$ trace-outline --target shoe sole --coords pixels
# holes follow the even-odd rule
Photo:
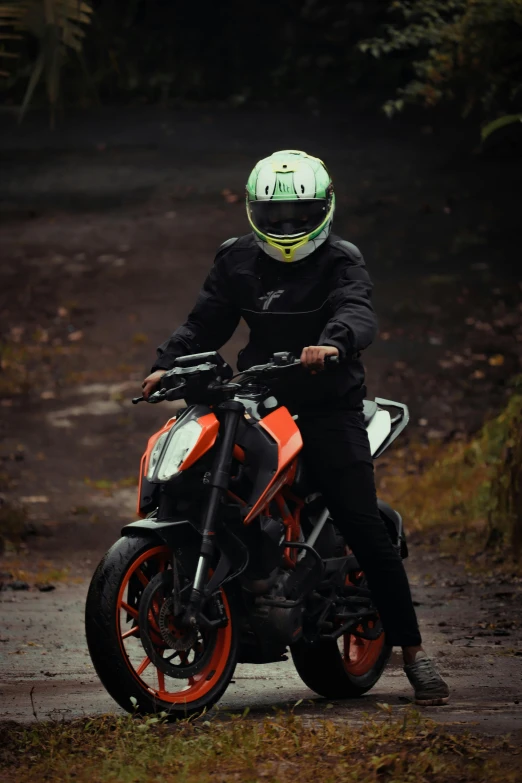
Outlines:
[[[449,702],[449,696],[445,697],[430,699],[415,699],[415,704],[422,706],[442,706]]]

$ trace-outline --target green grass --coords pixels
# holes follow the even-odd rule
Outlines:
[[[181,781],[185,783],[223,783],[227,781],[281,783],[337,783],[343,780],[364,783],[519,783],[521,769],[519,751],[505,738],[495,740],[453,732],[424,719],[408,707],[398,716],[389,715],[379,720],[368,720],[361,728],[289,714],[262,719],[246,719],[238,715],[225,720],[205,720],[169,725],[156,718],[145,720],[109,716],[58,723],[36,723],[28,727],[12,724],[1,726],[3,740],[0,752],[0,779],[6,783],[23,782],[129,783],[151,783],[155,781]]]

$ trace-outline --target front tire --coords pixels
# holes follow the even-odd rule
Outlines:
[[[220,593],[229,623],[210,636],[212,649],[203,656],[206,635],[200,633],[191,649],[179,652],[180,668],[193,658],[203,657],[205,662],[203,667],[187,679],[169,677],[156,666],[142,645],[139,626],[140,600],[149,582],[161,572],[169,569],[172,559],[170,548],[154,539],[128,536],[117,541],[102,560],[91,581],[86,604],[86,637],[92,661],[99,677],[108,692],[123,709],[142,714],[166,712],[171,720],[200,714],[214,705],[223,695],[233,675],[237,659],[238,633],[231,597],[225,589]],[[151,612],[148,637],[154,639],[161,656],[164,645]]]

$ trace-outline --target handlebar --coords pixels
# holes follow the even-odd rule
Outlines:
[[[295,359],[294,355],[289,352],[279,352],[273,354],[272,359],[267,364],[255,365],[236,375],[229,382],[225,382],[216,388],[239,391],[243,385],[253,378],[265,375],[274,375],[285,369],[301,366],[301,359]],[[179,393],[187,386],[187,381],[180,377],[180,383],[171,388],[163,387],[151,394],[147,400],[143,396],[132,398],[132,404],[137,404],[145,401],[151,404],[155,404],[167,400],[171,401],[182,398]],[[182,367],[177,367],[167,372],[170,377],[195,375],[209,369],[213,366],[207,362],[198,366]],[[339,365],[339,355],[327,355],[324,359],[324,369]],[[235,378],[242,379],[233,384]]]
[[[265,373],[273,373],[285,368],[301,366],[301,359],[295,359],[293,355],[288,352],[274,353],[271,361],[262,365],[255,365],[241,373],[237,374],[242,376],[257,375]],[[324,365],[326,369],[329,366],[335,366],[339,364],[339,355],[327,355],[324,359]]]

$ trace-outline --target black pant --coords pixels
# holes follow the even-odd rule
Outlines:
[[[322,493],[334,520],[365,573],[386,634],[387,643],[393,646],[416,646],[422,643],[406,572],[378,510],[373,464],[366,430],[361,412],[333,409],[328,411],[300,412],[298,422],[303,436],[305,465]]]

